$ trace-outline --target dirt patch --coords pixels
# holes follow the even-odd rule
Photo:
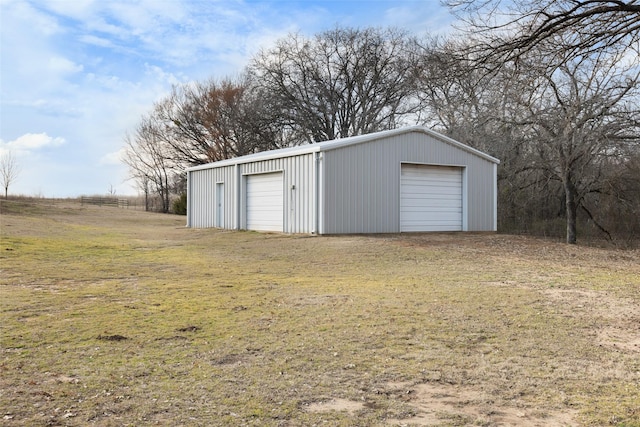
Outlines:
[[[80,382],[78,378],[68,376],[64,375],[60,375],[55,378],[55,381],[59,383],[76,384]]]
[[[467,387],[436,383],[425,383],[414,385],[407,384],[401,386],[409,399],[409,404],[415,408],[417,415],[411,418],[394,420],[389,420],[389,425],[408,425],[429,426],[452,423],[470,425],[515,426],[534,427],[574,426],[578,424],[574,421],[575,412],[571,411],[550,411],[546,409],[494,406],[491,398],[480,391]]]
[[[319,402],[310,404],[307,409],[308,412],[318,412],[341,411],[345,411],[352,414],[365,408],[365,404],[362,402],[358,402],[345,399],[336,398],[328,401]]]
[[[636,352],[640,353],[640,326],[637,326],[636,331],[632,331],[613,327],[608,327],[601,329],[598,333],[597,342],[602,345],[618,349],[625,351]]]
[[[385,425],[398,426],[411,426],[462,425],[519,426],[526,427],[556,427],[577,426],[575,419],[577,411],[566,410],[556,411],[540,408],[496,406],[492,398],[481,391],[471,387],[439,383],[388,383],[385,394],[394,395],[407,403],[416,415],[410,418],[398,419],[388,419]],[[307,408],[307,412],[318,412],[343,411],[353,415],[367,407],[367,403],[337,398],[310,404]]]
[[[591,323],[593,329],[592,334],[595,338],[595,344],[619,350],[631,352],[640,352],[640,306],[631,299],[627,298],[620,298],[603,291],[571,290],[550,289],[544,291],[544,295],[549,299],[550,303],[555,304],[562,309],[564,315],[569,317],[588,316],[595,320]]]

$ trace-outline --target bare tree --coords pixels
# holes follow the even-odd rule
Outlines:
[[[526,75],[525,88],[519,101],[528,114],[528,118],[514,121],[513,125],[524,126],[531,131],[529,155],[535,166],[560,182],[564,192],[567,243],[576,243],[577,231],[577,213],[589,192],[600,191],[605,182],[604,160],[611,157],[619,157],[630,142],[637,141],[639,117],[637,102],[639,98],[638,83],[640,76],[636,63],[626,67],[619,66],[623,59],[596,54],[567,61],[551,74],[541,70],[537,75]],[[530,63],[528,69],[535,69],[535,64]],[[535,62],[543,63],[544,57]],[[594,215],[589,215],[595,221]]]
[[[503,160],[508,157],[513,149],[511,145],[505,143],[505,138],[512,129],[504,125],[507,117],[511,120],[520,111],[514,105],[516,97],[521,89],[513,84],[513,71],[506,68],[487,74],[478,70],[472,61],[459,55],[460,44],[447,40],[427,40],[424,44],[419,76],[420,88],[419,96],[421,107],[419,120],[422,124],[437,128],[452,137],[476,148],[487,152]]]
[[[8,189],[11,184],[16,180],[20,171],[20,168],[16,158],[11,151],[4,151],[0,156],[0,178],[5,191],[5,198],[8,198]]]
[[[632,245],[640,243],[640,198],[640,149],[640,133],[635,143],[636,149],[628,151],[620,156],[611,156],[603,160],[601,167],[603,178],[598,188],[586,195],[581,205],[581,210],[588,220],[586,225],[595,231],[605,235],[608,239],[620,241]]]
[[[368,133],[396,127],[407,114],[415,112],[417,104],[412,102],[416,91],[415,65],[417,57],[413,40],[401,31],[395,30],[338,28],[307,38],[296,33],[278,41],[273,49],[262,51],[252,61],[250,69],[262,89],[281,111],[284,122],[290,126],[294,135],[301,142],[314,142]]]
[[[130,166],[131,179],[134,179],[137,186],[139,190],[143,192],[145,203],[145,211],[150,211],[151,205],[150,207],[151,184],[150,179],[148,174],[142,173],[135,168]],[[135,158],[133,153],[129,153],[127,159],[123,159],[125,163],[131,162],[135,164]],[[127,144],[130,144],[129,136],[126,136]]]
[[[614,169],[625,171],[625,161],[637,152],[640,133],[638,111],[638,62],[621,54],[617,56],[604,52],[567,61],[551,73],[546,67],[546,51],[532,51],[519,67],[512,64],[502,64],[489,73],[477,69],[474,60],[463,60],[457,52],[460,44],[447,42],[425,50],[422,80],[423,92],[421,98],[432,124],[451,136],[502,159],[499,173],[500,195],[500,218],[523,222],[562,216],[566,221],[566,238],[569,243],[576,243],[577,215],[581,210],[597,228],[607,236],[609,231],[603,225],[603,211],[598,211],[594,195],[615,192],[625,198],[629,191],[618,191],[612,187],[617,179],[609,172]]]
[[[625,151],[624,146],[638,140],[638,56],[640,52],[640,3],[636,0],[527,0],[515,2],[502,0],[445,0],[455,13],[466,21],[465,31],[470,44],[459,49],[456,58],[467,59],[490,78],[499,70],[513,70],[517,87],[521,90],[517,111],[521,114],[511,117],[511,126],[530,136],[524,155],[532,165],[530,174],[549,186],[561,185],[566,221],[567,243],[576,243],[577,213],[581,210],[604,235],[611,235],[604,226],[598,211],[587,207],[590,201],[601,200],[593,195],[609,193],[616,179],[610,170],[624,170],[625,159],[637,155],[638,146]]]
[[[213,81],[174,87],[171,95],[156,104],[152,114],[161,124],[156,135],[170,148],[173,160],[177,163],[194,165],[222,160],[282,146],[281,133],[273,114],[273,110],[266,99],[260,95],[251,85],[247,78],[237,82],[225,80],[220,83]]]
[[[498,64],[517,60],[542,46],[556,55],[548,63],[553,67],[566,60],[570,60],[582,55],[609,50],[633,49],[637,55],[640,41],[640,3],[636,0],[526,0],[516,1],[494,0],[442,0],[458,17],[462,18],[466,25],[464,29],[475,41],[473,50],[484,64]]]
[[[145,193],[145,208],[149,209],[148,197],[151,192],[156,193],[161,202],[161,211],[165,213],[169,212],[170,204],[170,190],[171,178],[177,168],[168,158],[166,146],[158,136],[159,130],[159,124],[151,117],[145,117],[138,125],[134,134],[125,136],[125,152],[122,161],[129,166],[131,178],[135,180]]]

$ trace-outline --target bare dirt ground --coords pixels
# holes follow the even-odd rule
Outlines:
[[[486,403],[487,397],[480,391],[474,388],[435,383],[422,383],[418,384],[408,383],[386,384],[387,393],[394,394],[414,408],[416,415],[405,419],[393,419],[387,420],[387,425],[406,426],[431,426],[449,423],[454,424],[461,422],[477,425],[534,427],[556,427],[577,425],[575,410],[555,411],[501,406],[496,407]],[[333,399],[327,402],[315,403],[309,406],[308,410],[314,412],[345,411],[353,415],[366,407],[366,403],[351,401],[343,399]]]
[[[428,234],[318,237],[185,229],[184,218],[111,208],[83,207],[71,202],[0,202],[0,425],[87,425],[110,426],[130,425],[411,426],[640,426],[640,251],[567,245],[543,239],[495,234]]]

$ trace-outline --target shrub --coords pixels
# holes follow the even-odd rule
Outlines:
[[[179,198],[173,201],[173,212],[178,215],[186,215],[187,211],[187,195],[186,193],[182,193]]]

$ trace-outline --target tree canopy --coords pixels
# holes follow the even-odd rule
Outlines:
[[[638,55],[640,39],[640,3],[636,0],[522,0],[518,1],[502,0],[443,0],[465,24],[464,30],[474,38],[473,49],[481,60],[498,63],[517,60],[527,53],[546,45],[547,50],[555,52],[556,58],[551,64],[556,65],[558,61],[592,53],[596,51],[630,49]]]
[[[336,28],[308,38],[296,33],[278,41],[273,48],[262,51],[252,60],[250,68],[257,82],[267,96],[275,100],[284,119],[302,141],[307,143],[363,134],[396,127],[401,123],[403,118],[416,110],[417,104],[413,103],[416,90],[415,66],[417,58],[415,41],[402,31],[391,29],[384,30],[375,28],[356,29],[350,28]]]

